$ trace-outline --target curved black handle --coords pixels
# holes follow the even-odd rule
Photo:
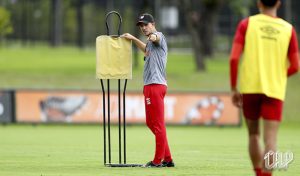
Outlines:
[[[115,11],[113,11],[109,12],[106,16],[106,23],[107,35],[109,35],[110,31],[108,23],[108,21],[107,21],[109,16],[112,14],[116,14],[119,18],[118,31],[118,36],[120,36],[120,31],[122,20],[122,19],[119,13]]]

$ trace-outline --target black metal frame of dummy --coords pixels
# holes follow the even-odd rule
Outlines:
[[[103,97],[103,124],[104,146],[104,165],[108,167],[140,167],[143,165],[139,164],[127,164],[126,161],[126,125],[125,96],[126,89],[127,83],[127,79],[125,79],[123,93],[123,161],[122,163],[121,134],[121,127],[122,129],[121,123],[122,119],[121,118],[121,92],[120,87],[121,81],[122,80],[118,79],[118,119],[119,141],[119,163],[117,164],[112,164],[111,161],[111,136],[110,125],[111,127],[110,118],[110,79],[107,79],[107,123],[106,120],[106,104],[105,91],[104,84],[102,79],[100,79]],[[122,22],[122,19],[119,13],[115,11],[110,11],[106,16],[106,23],[107,35],[110,36],[116,37],[120,37],[120,30]],[[108,18],[111,14],[115,14],[117,15],[119,19],[118,30],[118,35],[110,35],[110,29],[108,23]],[[107,150],[107,143],[105,142],[108,142],[108,163],[106,158]],[[107,132],[109,134],[106,134],[106,130]],[[106,123],[107,125],[107,130],[106,127]]]

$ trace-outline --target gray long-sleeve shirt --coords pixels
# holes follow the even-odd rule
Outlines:
[[[154,34],[158,35],[160,39],[159,43],[154,43],[150,41],[149,40],[146,46],[146,51],[144,69],[144,73],[143,77],[144,81],[144,85],[155,84],[160,84],[167,85],[166,74],[167,55],[168,51],[167,44],[166,40],[164,36],[161,32],[155,32]]]

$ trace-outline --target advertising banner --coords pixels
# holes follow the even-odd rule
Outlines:
[[[98,123],[102,122],[102,110],[103,106],[102,101],[102,95],[100,91],[96,92],[88,91],[84,92],[74,91],[24,91],[16,91],[16,112],[17,122],[55,122],[78,123]],[[165,99],[165,119],[167,124],[190,125],[239,125],[240,122],[239,110],[232,105],[230,94],[222,93],[168,93]],[[126,123],[145,123],[145,117],[144,98],[142,93],[132,93],[130,92],[126,94]],[[118,101],[117,92],[112,92],[110,98],[111,123],[117,123],[118,117]]]

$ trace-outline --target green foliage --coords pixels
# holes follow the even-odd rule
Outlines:
[[[52,15],[49,12],[50,8],[49,7],[51,1],[10,1],[5,4],[7,8],[11,14],[11,18],[14,31],[11,35],[13,39],[14,38],[26,40],[37,41],[49,41],[50,21]]]
[[[0,39],[4,36],[13,32],[13,28],[11,24],[10,17],[10,12],[8,11],[4,8],[0,6]]]
[[[233,11],[234,12],[238,15],[240,15],[244,17],[249,15],[249,7],[250,7],[255,4],[255,1],[251,0],[226,0],[229,4],[229,5]]]
[[[66,41],[68,43],[75,43],[75,42],[77,38],[77,30],[76,13],[76,9],[68,4],[66,3],[71,3],[68,1],[64,1],[64,5],[65,5],[63,13],[64,13],[64,18],[69,20],[65,20],[64,23],[63,27],[64,41]]]

